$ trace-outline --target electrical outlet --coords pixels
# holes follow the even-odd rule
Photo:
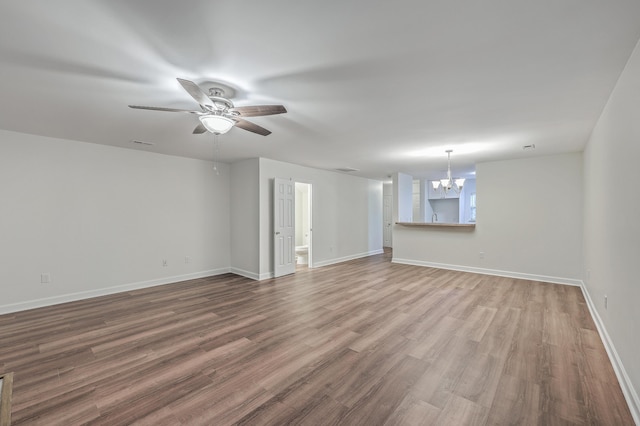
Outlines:
[[[42,273],[41,276],[41,283],[45,284],[51,282],[51,278],[50,273]]]
[[[481,252],[483,251],[479,252],[479,259],[484,259],[485,257],[485,252]]]
[[[185,264],[189,264],[191,262],[191,258],[189,256],[185,256]]]
[[[604,304],[605,310],[608,309],[608,299],[607,295],[604,295]]]
[[[163,267],[167,267],[168,265],[168,261],[165,259],[162,260],[162,265]]]

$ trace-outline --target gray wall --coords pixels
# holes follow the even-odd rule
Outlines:
[[[230,166],[231,172],[230,188],[231,210],[231,219],[230,223],[231,235],[231,268],[232,272],[258,280],[258,266],[260,257],[258,240],[259,236],[260,214],[258,203],[259,197],[259,162],[258,158],[254,158],[234,163]]]
[[[9,312],[232,271],[256,279],[271,276],[273,262],[271,230],[272,207],[270,199],[271,179],[276,176],[293,177],[299,181],[313,184],[314,256],[316,266],[323,265],[380,252],[382,247],[382,182],[263,159],[251,159],[231,165],[217,164],[220,174],[216,174],[210,162],[101,145],[0,131],[0,230],[1,286],[0,313]],[[42,273],[50,274],[51,282],[45,285],[40,282]]]
[[[382,252],[382,182],[324,170],[317,169],[261,158],[260,165],[260,278],[269,278],[273,272],[273,207],[272,198],[274,177],[291,178],[295,181],[312,184],[312,245],[313,265],[317,267]]]
[[[637,46],[618,82],[593,132],[584,154],[585,187],[584,208],[584,280],[596,318],[606,339],[624,390],[636,416],[636,422],[640,423],[640,339],[640,282],[636,265],[640,257],[640,196],[636,187],[640,181],[640,170],[638,164],[640,157],[640,46]],[[608,299],[608,308],[604,304],[605,294]]]
[[[215,174],[211,162],[154,154],[140,151],[10,132],[0,130],[0,285],[2,289],[0,313],[9,312],[185,279],[227,272],[230,264],[229,199],[228,166],[219,164],[220,175]],[[41,273],[50,273],[52,282],[41,285]],[[167,266],[162,266],[162,259],[167,259]]]
[[[421,228],[394,225],[394,262],[480,272],[579,285],[581,277],[582,225],[582,153],[571,153],[562,155],[483,163],[476,166],[477,204],[477,221],[475,231],[451,228]],[[484,258],[480,258],[479,252],[484,252]]]
[[[413,222],[413,177],[409,175],[399,172],[394,175],[393,182],[392,191],[394,195],[393,214],[393,223],[398,222]]]

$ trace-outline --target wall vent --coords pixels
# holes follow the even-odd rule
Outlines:
[[[535,150],[535,144],[528,144],[530,145],[525,145],[523,146],[523,150],[527,151],[534,150]]]

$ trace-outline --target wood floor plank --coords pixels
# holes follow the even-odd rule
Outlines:
[[[364,397],[359,399],[351,408],[341,420],[342,424],[357,425],[364,425],[381,424],[394,413],[403,400],[407,390],[411,388],[416,379],[426,368],[428,364],[412,357],[404,356],[383,376],[379,380],[373,387],[371,387]]]
[[[497,308],[492,308],[481,306],[475,306],[471,311],[468,317],[464,318],[464,325],[456,331],[456,335],[465,337],[476,342],[480,342],[489,328],[493,319],[497,312]]]
[[[463,371],[452,392],[456,395],[460,396],[477,404],[485,407],[490,408],[493,402],[502,375],[503,365],[504,361],[491,355],[485,354],[478,351],[472,355]]]
[[[489,417],[487,421],[487,425],[535,425],[539,424],[539,400],[540,390],[538,385],[509,375],[503,374],[500,379],[489,413]]]
[[[449,425],[485,425],[490,410],[466,399],[452,394],[443,408],[436,421],[436,424]]]
[[[436,420],[440,414],[441,410],[425,402],[415,398],[412,394],[408,394],[392,414],[385,421],[384,426],[400,426],[404,425],[409,426],[427,426],[436,424]]]
[[[236,425],[310,424],[315,425],[429,425],[576,424],[631,425],[633,421],[606,353],[579,288],[567,286],[391,263],[391,252],[315,269],[299,268],[295,274],[259,282],[228,274],[137,290],[0,316],[0,373],[14,372],[12,419],[14,425]]]

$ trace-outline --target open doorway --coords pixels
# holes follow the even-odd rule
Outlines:
[[[312,267],[312,185],[307,183],[295,182],[295,243],[296,269]]]

